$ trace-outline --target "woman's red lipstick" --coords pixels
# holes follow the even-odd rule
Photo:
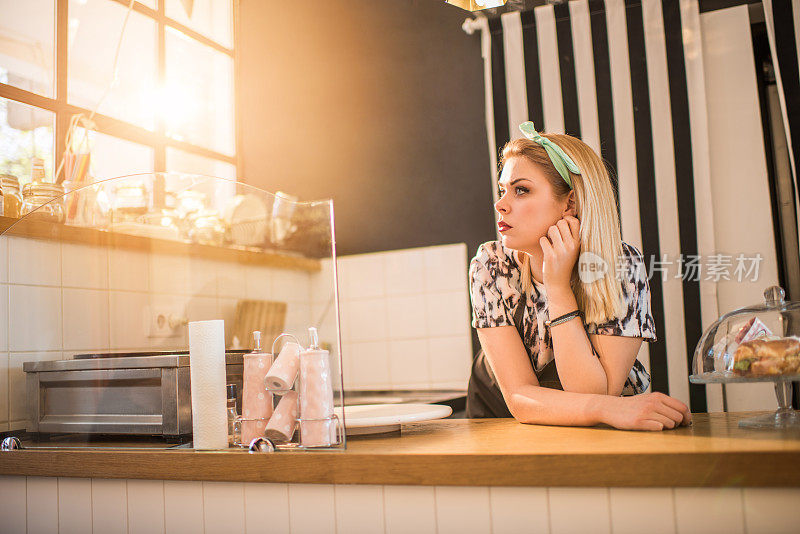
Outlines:
[[[498,228],[500,232],[504,232],[512,228],[509,224],[504,221],[499,221],[498,224]]]

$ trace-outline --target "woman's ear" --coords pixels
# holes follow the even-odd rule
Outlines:
[[[575,194],[574,190],[569,192],[567,199],[567,204],[564,211],[563,216],[568,216],[577,217],[577,213],[575,201]]]

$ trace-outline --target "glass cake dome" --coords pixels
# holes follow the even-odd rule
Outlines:
[[[800,302],[786,302],[784,290],[777,285],[765,289],[763,303],[737,309],[724,315],[704,332],[695,350],[693,362],[693,373],[690,377],[691,383],[721,383],[774,382],[779,408],[775,413],[740,421],[740,426],[759,428],[773,428],[800,427],[800,415],[791,408],[792,382],[800,381]]]

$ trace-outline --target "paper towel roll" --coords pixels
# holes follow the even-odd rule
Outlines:
[[[334,404],[328,351],[322,350],[308,350],[300,353],[300,378],[299,385],[301,446],[327,446],[335,443],[335,423],[329,419],[334,413]]]
[[[292,342],[288,342],[283,347],[274,363],[269,370],[265,379],[265,386],[275,394],[280,395],[291,389],[298,374],[300,346]]]
[[[291,441],[293,435],[297,424],[298,408],[298,394],[294,391],[288,391],[283,395],[267,425],[264,435],[274,441],[281,442],[286,442]]]
[[[194,449],[224,449],[228,448],[226,397],[225,386],[226,382],[224,320],[190,322],[188,326],[189,337],[193,445]]]

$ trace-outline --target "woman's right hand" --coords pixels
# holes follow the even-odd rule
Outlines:
[[[619,429],[630,430],[637,430],[660,431],[691,423],[691,414],[688,407],[682,402],[662,393],[648,393],[627,397],[605,397],[600,418],[602,422]]]

